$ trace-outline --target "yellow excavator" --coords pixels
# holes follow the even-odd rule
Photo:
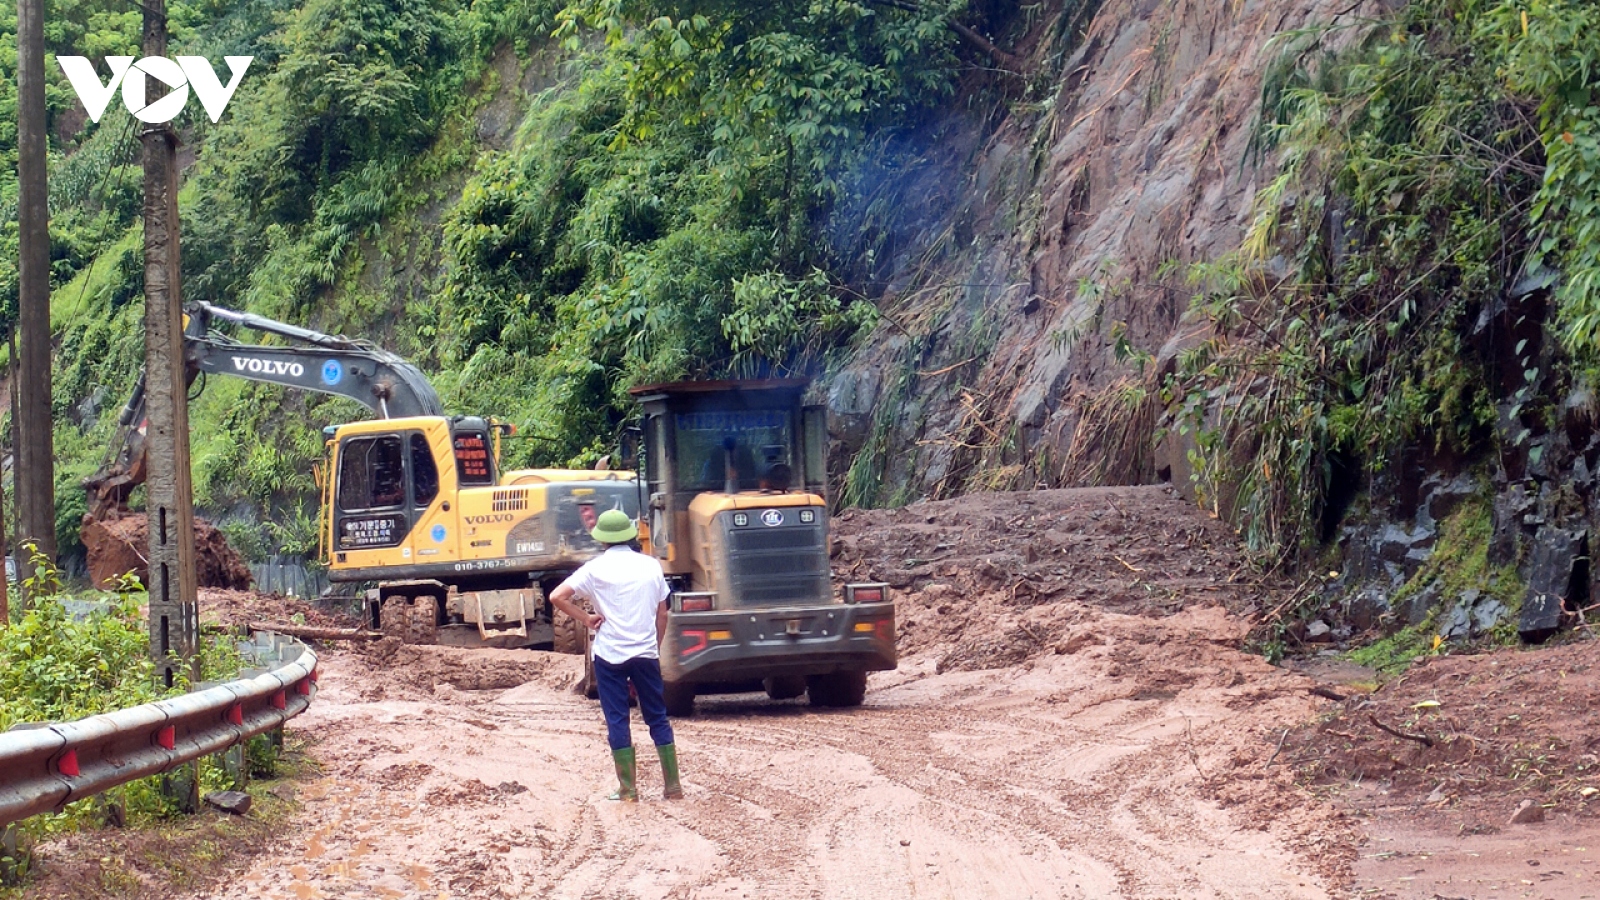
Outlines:
[[[203,303],[186,306],[184,342],[188,382],[212,373],[348,397],[365,405],[379,417],[324,428],[327,476],[322,479],[321,540],[330,582],[370,584],[361,595],[366,624],[414,642],[467,646],[546,647],[569,653],[583,653],[586,638],[568,617],[553,617],[546,593],[597,551],[587,524],[597,512],[615,508],[637,517],[641,498],[633,472],[550,469],[500,470],[500,443],[511,427],[486,417],[444,415],[441,400],[421,372],[408,362],[365,341],[331,335]],[[115,455],[87,482],[90,517],[103,519],[125,508],[130,491],[145,479],[143,374],[120,416]],[[243,344],[219,331],[221,322],[284,338],[286,345]]]
[[[863,703],[868,672],[896,668],[895,609],[884,583],[832,585],[825,461],[826,409],[803,406],[804,379],[681,382],[643,386],[631,390],[643,412],[642,484],[646,490],[648,551],[659,559],[672,590],[660,659],[670,714],[691,715],[697,694],[764,690],[775,700],[807,695],[812,705],[846,707]]]

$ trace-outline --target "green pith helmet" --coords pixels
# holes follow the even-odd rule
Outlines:
[[[623,544],[635,539],[638,534],[637,527],[629,516],[621,510],[613,509],[601,513],[594,528],[590,533],[592,538],[598,542],[606,544]]]

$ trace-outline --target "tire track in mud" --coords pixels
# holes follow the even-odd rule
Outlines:
[[[1206,803],[1191,787],[1199,766],[1185,759],[1184,744],[1205,739],[1201,732],[1218,714],[1189,715],[1152,701],[1129,704],[1114,697],[1112,714],[1098,728],[1081,732],[1064,748],[1050,737],[1023,738],[1031,730],[1045,736],[1053,723],[1044,717],[1016,711],[948,710],[864,710],[821,734],[814,728],[767,718],[762,739],[781,746],[864,754],[881,777],[914,793],[926,805],[940,810],[939,819],[954,832],[969,831],[973,821],[1020,825],[1058,850],[1088,842],[1103,849],[1094,859],[1115,875],[1115,886],[1100,884],[1097,889],[1132,895],[1207,895],[1212,889],[1166,851],[1171,842],[1182,842],[1172,823],[1190,821]],[[951,751],[951,743],[1003,744],[1007,749],[1006,768],[1014,777],[995,777],[992,763]],[[1194,766],[1191,772],[1165,775],[1160,786],[1147,784],[1151,756]],[[1061,760],[1081,750],[1108,763],[1086,772],[1061,773]],[[715,738],[730,740],[745,736],[745,719],[718,726]],[[1261,892],[1260,896],[1290,896],[1296,884]],[[1032,789],[1016,783],[1016,776],[1037,778]],[[1230,827],[1225,814],[1216,812],[1217,827]],[[1099,703],[1082,710],[1094,714]],[[1107,807],[1106,796],[1120,799]]]
[[[958,858],[981,866],[985,839],[997,832],[1010,832],[1010,842],[1025,855],[1060,854],[1067,845],[1056,826],[1060,811],[1056,804],[1045,802],[1003,778],[992,777],[993,769],[947,752],[938,738],[984,726],[1001,733],[1012,729],[985,717],[941,712],[929,714],[916,713],[871,721],[841,721],[842,732],[814,742],[809,731],[797,728],[782,729],[785,743],[803,747],[819,745],[840,753],[863,755],[873,768],[873,780],[886,783],[868,789],[883,792],[898,788],[908,800],[903,808],[906,818],[889,818],[881,823],[899,840],[912,844],[926,840],[959,847]],[[1072,868],[1079,885],[1093,874],[1094,894],[1107,895],[1122,878],[1108,879],[1102,868],[1075,860]],[[1046,895],[1070,896],[1062,882],[1036,885]],[[900,884],[881,894],[896,897]]]
[[[1270,673],[1229,674],[1234,652],[1209,645],[1191,649],[1112,633],[1092,649],[998,670],[934,673],[931,659],[908,659],[902,672],[874,677],[865,707],[843,711],[735,697],[704,698],[700,715],[676,721],[688,797],[680,803],[659,800],[659,769],[639,723],[641,804],[607,803],[613,780],[598,707],[567,692],[565,666],[558,659],[538,667],[535,680],[507,690],[462,690],[416,678],[406,696],[367,698],[348,690],[379,676],[354,655],[329,654],[322,698],[297,725],[319,733],[329,801],[308,797],[296,833],[320,833],[318,868],[306,867],[304,842],[256,862],[246,879],[267,897],[491,898],[501,896],[715,900],[776,896],[823,900],[897,900],[908,896],[1324,898],[1327,881],[1294,855],[1295,835],[1317,824],[1258,822],[1258,795],[1222,802],[1226,767],[1265,756],[1265,725],[1311,709]]]

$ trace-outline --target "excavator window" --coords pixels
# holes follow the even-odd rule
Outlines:
[[[409,438],[412,461],[414,504],[418,507],[424,507],[431,503],[437,495],[439,487],[439,477],[432,450],[427,439],[422,434],[414,433]]]
[[[346,442],[341,452],[337,498],[340,509],[348,511],[399,508],[405,502],[405,481],[401,438],[395,434],[368,438],[355,438]]]

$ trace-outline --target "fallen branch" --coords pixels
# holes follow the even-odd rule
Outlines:
[[[1434,745],[1434,741],[1426,735],[1407,733],[1385,725],[1377,719],[1376,715],[1369,713],[1368,718],[1371,723],[1380,730],[1397,737],[1408,740],[1418,742],[1430,748]]]
[[[359,641],[383,639],[386,635],[382,632],[365,630],[356,628],[346,629],[271,623],[251,622],[246,626],[250,632],[272,632],[298,638],[305,638],[315,640],[346,640]]]
[[[972,357],[957,363],[932,371],[918,371],[916,374],[920,377],[933,377],[947,373],[975,361],[978,357]]]
[[[1270,767],[1283,748],[1284,744],[1291,729],[1285,728],[1280,738],[1274,751],[1264,764],[1263,768]]]
[[[1001,64],[1003,71],[1016,77],[1022,77],[1023,59],[999,47],[972,28],[961,23],[950,17],[945,23],[950,29]],[[915,14],[922,14],[922,9],[915,3],[910,0],[870,0],[873,5],[886,6]]]
[[[1027,623],[1019,621],[1018,624],[1020,629],[1039,645],[1043,645],[1047,642],[1035,632]]]
[[[1338,702],[1344,701],[1347,697],[1323,686],[1313,686],[1308,689],[1311,694]]]

